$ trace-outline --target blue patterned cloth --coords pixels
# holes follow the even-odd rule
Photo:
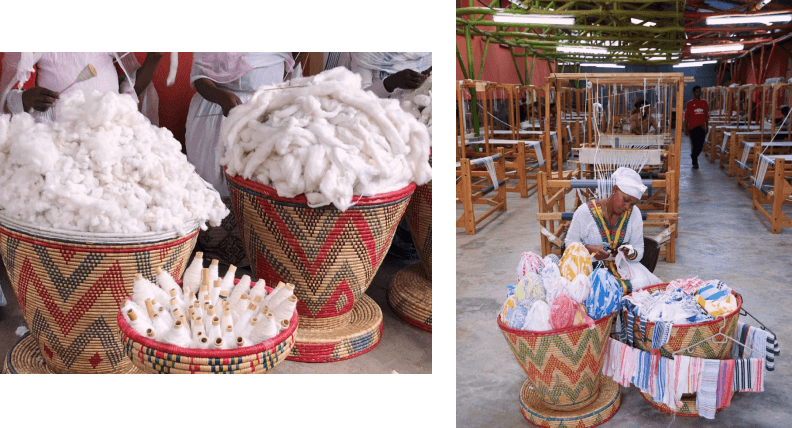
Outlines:
[[[596,320],[609,315],[614,312],[620,309],[622,304],[622,288],[613,275],[606,269],[595,269],[589,278],[591,282],[591,290],[585,301],[586,311],[591,318]]]

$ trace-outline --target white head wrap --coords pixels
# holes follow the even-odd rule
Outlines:
[[[642,182],[639,174],[632,169],[624,167],[620,167],[613,173],[611,177],[614,181],[614,185],[618,186],[619,190],[633,197],[640,199],[642,194],[646,191],[647,187]]]

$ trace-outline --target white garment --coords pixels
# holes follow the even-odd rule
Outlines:
[[[188,159],[196,168],[196,172],[209,183],[224,197],[230,195],[226,185],[224,175],[219,162],[224,154],[224,147],[220,139],[220,131],[225,118],[222,114],[222,109],[220,105],[208,101],[196,92],[192,99],[187,116],[185,141]],[[238,96],[243,103],[250,99],[258,87],[282,82],[286,60],[285,53],[246,53],[246,59],[254,69],[239,78],[227,83],[215,83],[219,87],[231,91]],[[194,68],[190,75],[193,82],[192,74],[198,74]]]
[[[367,53],[353,53],[351,61],[351,70],[361,76],[362,80],[362,88],[370,90],[381,98],[392,98],[401,100],[404,91],[395,90],[390,93],[384,86],[384,80],[395,72],[401,71],[407,68],[411,68],[415,71],[422,72],[432,66],[432,56],[430,52],[428,55],[400,55],[400,53],[382,53],[377,63],[373,61],[367,60]],[[396,58],[389,63],[388,58],[392,56]],[[400,60],[403,56],[405,60]]]
[[[637,253],[637,257],[633,260],[627,260],[634,276],[631,282],[634,291],[653,284],[660,283],[660,279],[640,263],[644,253],[643,224],[639,207],[633,207],[622,244],[630,244]],[[598,246],[604,244],[600,231],[586,203],[576,209],[569,230],[564,241],[567,246],[574,242],[580,242],[586,245]],[[604,260],[613,260],[612,256]]]
[[[36,85],[57,92],[63,92],[89,63],[93,65],[98,73],[96,77],[74,84],[65,93],[79,90],[89,92],[93,90],[119,92],[119,79],[125,76],[119,76],[114,63],[116,56],[111,52],[44,52],[36,61]],[[4,57],[2,77],[0,81],[3,90],[16,83],[18,65],[26,67],[25,54],[14,52],[7,52]],[[157,95],[153,85],[149,83],[140,100],[144,108],[143,112],[154,125],[158,123]],[[123,67],[133,81],[125,83],[121,89],[133,92],[135,73],[140,66],[133,53],[117,53]],[[6,106],[12,114],[19,114],[23,112],[21,97],[23,90],[10,90],[6,102]],[[44,112],[33,110],[31,114],[37,122],[50,122],[55,120],[55,107],[60,101],[56,101],[51,108]]]

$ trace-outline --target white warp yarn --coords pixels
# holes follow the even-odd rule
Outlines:
[[[168,129],[154,126],[137,109],[137,104],[130,96],[109,92],[104,93],[75,91],[63,97],[56,107],[58,122],[37,124],[29,114],[0,116],[0,199],[0,210],[11,218],[55,229],[102,233],[132,233],[177,231],[182,235],[190,232],[189,223],[196,219],[206,228],[205,222],[215,226],[229,213],[215,190],[207,186],[181,152],[181,146]]]
[[[332,204],[342,212],[354,204],[353,195],[369,196],[401,189],[414,181],[418,186],[431,180],[431,166],[428,161],[431,142],[426,126],[400,108],[399,101],[379,98],[371,92],[361,90],[361,77],[341,66],[311,77],[296,79],[278,85],[260,87],[249,101],[233,109],[224,123],[221,135],[226,151],[220,163],[226,166],[228,174],[240,176],[273,187],[281,197],[293,197],[304,193],[310,207]]]

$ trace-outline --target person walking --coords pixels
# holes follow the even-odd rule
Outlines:
[[[699,169],[698,156],[702,151],[705,139],[708,131],[709,111],[708,102],[700,98],[702,93],[700,86],[694,86],[693,91],[694,99],[687,103],[684,116],[684,128],[686,135],[690,136],[692,150],[691,151],[692,165],[693,169]]]

